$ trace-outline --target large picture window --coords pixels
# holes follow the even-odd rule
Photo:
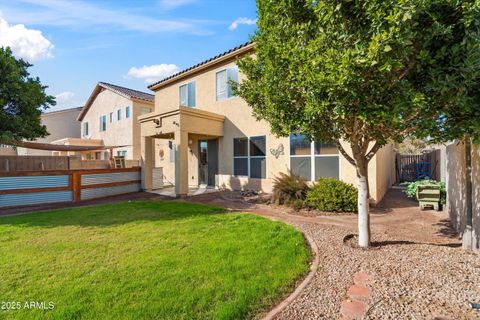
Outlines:
[[[216,73],[216,101],[220,101],[234,96],[233,89],[231,85],[230,86],[230,81],[238,83],[239,82],[238,75],[238,67],[234,66],[236,67],[231,67]]]
[[[332,177],[338,179],[339,177],[339,156],[338,149],[335,144],[319,142],[311,142],[302,134],[294,134],[290,136],[290,167],[292,172],[302,177],[307,180],[314,181],[321,177]]]
[[[180,86],[180,94],[179,92],[180,98],[180,106],[195,107],[196,101],[195,97],[196,93],[195,85],[195,81],[190,82],[184,85]]]
[[[256,136],[258,137],[244,138],[234,138],[234,153],[233,157],[234,167],[234,175],[239,176],[246,176],[252,178],[257,178],[262,179],[266,178],[266,136]]]

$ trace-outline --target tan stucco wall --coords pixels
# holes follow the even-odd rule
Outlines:
[[[472,238],[474,239],[473,248],[478,252],[480,252],[480,145],[474,145],[472,155],[472,177],[473,199],[473,234]]]
[[[447,209],[452,223],[454,227],[460,234],[465,230],[466,224],[467,206],[466,199],[466,170],[465,147],[463,143],[454,142],[446,146],[446,162],[447,170],[446,177],[447,199]],[[472,145],[472,186],[473,194],[472,198],[473,228],[473,246],[475,251],[480,251],[480,145]]]
[[[143,101],[132,100],[124,97],[107,89],[103,89],[96,97],[82,121],[81,130],[83,129],[83,122],[89,122],[89,136],[85,137],[82,132],[82,139],[102,139],[105,146],[127,146],[113,149],[114,156],[116,156],[118,151],[127,151],[126,159],[131,160],[140,160],[140,125],[137,120],[141,106],[153,108],[153,104]],[[106,131],[100,131],[100,116],[105,115],[107,119]],[[131,106],[131,113],[129,118],[126,118],[126,107]],[[117,120],[117,109],[121,109],[121,121]],[[110,113],[113,112],[113,122],[110,124]]]
[[[235,66],[235,59],[230,59],[196,73],[185,79],[170,83],[164,87],[160,88],[155,94],[155,112],[168,112],[179,108],[179,87],[192,81],[196,82],[196,109],[204,110],[225,116],[223,136],[219,137],[219,187],[239,189],[244,188],[261,188],[265,191],[271,191],[272,179],[280,172],[286,172],[290,165],[289,137],[278,138],[271,134],[268,124],[264,121],[257,121],[252,115],[251,109],[243,99],[236,97],[221,101],[216,101],[216,73],[230,66]],[[250,137],[266,135],[266,145],[267,149],[266,162],[266,179],[251,179],[233,176],[233,138]],[[377,156],[372,159],[369,166],[369,178],[371,195],[375,202],[380,200],[393,181],[390,174],[394,161],[389,154],[392,146],[387,146],[379,152],[381,159],[377,160]],[[174,167],[169,158],[168,141],[156,139],[157,145],[155,149],[156,160],[154,165],[164,168],[163,172],[167,180],[174,181]],[[190,135],[189,139],[193,143],[188,147],[192,150],[189,154],[189,185],[198,185],[198,137]],[[347,160],[340,156],[340,177],[343,181],[357,185],[357,181],[355,169]],[[276,149],[282,143],[284,147],[284,154],[276,158],[270,153],[270,149]],[[160,148],[164,148],[165,155],[162,161],[158,155]],[[240,74],[240,82],[244,76]],[[141,134],[149,136],[145,131]],[[382,167],[378,173],[378,167]],[[184,131],[189,129],[185,126]]]
[[[69,137],[76,138],[80,138],[80,122],[76,120],[80,113],[81,108],[77,108],[73,109],[46,113],[41,116],[42,124],[46,126],[49,133],[49,135],[44,138],[40,138],[34,141],[36,142],[43,143],[49,143],[53,141]],[[18,148],[18,155],[52,155],[52,151],[47,151],[31,149]]]
[[[4,145],[0,144],[0,155],[17,155],[17,149],[13,148],[13,147],[8,145]]]
[[[395,161],[396,153],[394,144],[390,143],[378,151],[373,160],[375,160],[376,176],[376,199],[382,199],[385,194],[390,186],[394,184],[396,180],[395,171]]]

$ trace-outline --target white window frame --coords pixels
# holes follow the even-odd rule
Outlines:
[[[194,80],[192,81],[190,81],[179,86],[179,105],[183,107],[195,108],[197,103],[197,97],[196,81]],[[192,84],[193,82],[194,88],[194,102],[193,106],[190,106],[188,105],[189,101],[189,96],[188,85]],[[182,95],[181,92],[183,87],[186,87],[186,104],[182,104],[182,98],[181,100]]]
[[[89,123],[88,121],[84,121],[82,126],[83,128],[82,127],[83,133],[83,137],[88,137],[90,136]],[[86,128],[87,130],[84,129]]]
[[[339,176],[339,180],[341,176],[341,167],[340,160],[341,162],[340,153],[339,151],[337,154],[325,154],[323,155],[319,154],[315,154],[315,143],[313,140],[310,144],[310,154],[308,155],[291,155],[291,151],[290,144],[289,147],[289,166],[290,170],[292,169],[292,165],[291,158],[305,158],[310,157],[310,168],[311,172],[309,181],[316,181],[315,176],[315,158],[318,157],[338,157],[339,161],[338,162],[339,169],[338,167]],[[289,145],[291,142],[289,139]]]
[[[233,151],[233,159],[247,159],[247,175],[235,175],[235,167],[234,160],[232,163],[232,175],[238,177],[246,177],[250,179],[267,179],[267,175],[265,172],[265,178],[252,178],[251,175],[251,167],[250,160],[252,159],[265,158],[265,161],[267,161],[267,135],[257,135],[259,136],[242,137],[234,138],[233,143],[233,149],[234,147],[234,140],[236,139],[240,139],[244,138],[247,139],[247,156],[235,156],[234,153],[234,148]],[[266,148],[264,156],[252,156],[250,150],[251,137],[252,138],[257,138],[259,137],[265,137],[265,144]],[[266,165],[267,167],[267,163],[265,163]]]
[[[99,128],[100,130],[98,131],[103,132],[107,131],[107,119],[106,115],[101,115],[100,118],[100,124]],[[105,125],[103,128],[103,117],[105,120]]]
[[[233,139],[233,145],[232,143],[233,148],[232,153],[233,153],[232,170],[232,175],[238,177],[245,177],[249,178],[250,176],[250,138],[248,137],[239,137]],[[235,139],[246,139],[247,141],[247,155],[245,156],[235,156]],[[235,175],[235,159],[247,159],[247,175]]]
[[[223,101],[231,99],[237,97],[237,95],[233,95],[229,96],[228,94],[229,90],[228,70],[234,69],[238,71],[237,72],[238,83],[240,82],[239,75],[239,70],[237,65],[233,65],[235,66],[230,66],[217,71],[215,74],[215,92],[214,90],[215,97],[215,101]],[[226,84],[225,82],[226,97],[224,98],[219,98],[218,95],[218,88],[217,77],[220,72],[225,72],[225,76]]]

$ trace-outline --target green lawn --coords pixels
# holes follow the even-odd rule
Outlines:
[[[290,226],[252,215],[227,213],[219,207],[180,202],[142,201],[63,210],[0,218],[0,308],[12,307],[6,301],[20,302],[21,310],[0,311],[0,319],[230,319],[249,318],[274,306],[276,302],[290,292],[295,281],[307,273],[310,253],[301,234]],[[52,310],[26,309],[24,304],[29,301],[55,303]]]

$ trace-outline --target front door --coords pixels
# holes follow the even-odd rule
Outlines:
[[[215,186],[215,176],[218,172],[218,140],[214,139],[210,140],[199,140],[199,184],[202,185]]]

